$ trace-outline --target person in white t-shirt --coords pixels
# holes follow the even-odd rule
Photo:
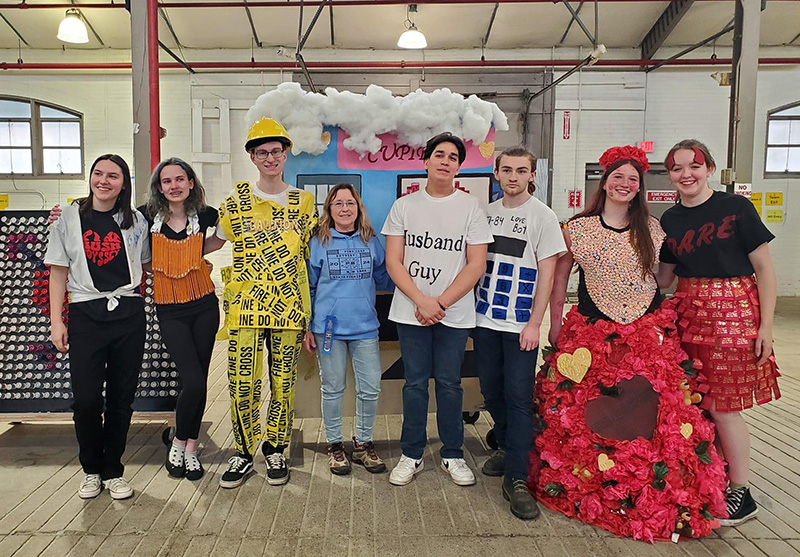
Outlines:
[[[424,189],[399,199],[393,205],[381,231],[386,237],[386,268],[396,287],[388,318],[396,323],[405,372],[405,384],[403,388],[403,422],[401,438],[402,456],[390,475],[390,484],[406,486],[423,467],[423,453],[427,442],[428,382],[431,377],[435,378],[438,432],[443,445],[441,451],[442,467],[457,485],[473,485],[476,478],[463,459],[462,387],[460,371],[469,332],[475,325],[474,288],[484,269],[488,243],[492,242],[485,211],[477,198],[454,188],[454,179],[466,157],[466,149],[461,139],[449,133],[443,133],[429,140],[422,156],[429,178]]]
[[[566,253],[565,242],[555,213],[532,195],[537,157],[523,147],[512,147],[502,152],[496,159],[494,174],[504,194],[502,198],[490,204],[487,211],[489,224],[494,240],[488,250],[485,273],[477,288],[476,323],[474,346],[481,389],[486,405],[494,421],[494,432],[500,448],[483,464],[482,473],[491,476],[503,476],[502,493],[510,503],[512,513],[522,519],[535,519],[539,514],[539,509],[526,484],[530,452],[533,447],[533,393],[541,325],[552,289],[556,262],[560,255]]]

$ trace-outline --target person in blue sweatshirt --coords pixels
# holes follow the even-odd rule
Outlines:
[[[378,335],[379,321],[375,307],[376,289],[393,290],[394,286],[386,271],[384,250],[372,227],[359,194],[352,185],[343,183],[333,187],[326,198],[317,233],[311,241],[308,264],[312,311],[312,320],[304,341],[305,350],[317,353],[321,382],[322,412],[326,435],[330,470],[334,475],[350,474],[351,465],[343,445],[342,422],[342,402],[346,384],[346,357],[349,350],[355,377],[356,397],[356,420],[351,459],[373,473],[385,472],[387,466],[376,453],[372,439],[372,432],[377,409],[381,375]]]

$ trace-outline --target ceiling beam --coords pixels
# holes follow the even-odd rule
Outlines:
[[[678,0],[670,2],[664,11],[646,35],[640,45],[643,59],[652,59],[655,54],[692,5],[695,0]]]
[[[580,18],[576,10],[569,4],[568,0],[562,0],[563,5],[568,9],[572,15],[573,20],[576,21],[590,41],[593,47],[597,47],[597,41],[595,37],[584,24]]]
[[[701,41],[690,46],[674,55],[655,64],[645,69],[646,74],[653,71],[678,59],[704,45],[715,40],[734,29],[734,23],[730,22],[725,28]]]
[[[244,10],[245,8],[246,13],[250,26],[252,35],[256,45],[260,48],[262,47],[262,43],[259,38],[255,26],[250,9],[245,0]]]
[[[561,46],[566,38],[572,26],[575,21],[575,16],[571,16],[571,18],[558,44]],[[584,2],[580,2],[576,11],[576,15],[580,13],[581,9],[583,8]]]
[[[183,46],[176,34],[168,17],[165,10],[163,8],[159,8],[159,14],[161,18],[165,23],[176,44],[179,48]]]
[[[0,13],[0,17],[14,33],[26,46],[30,47],[30,44],[26,40],[7,18]]]
[[[499,3],[495,2],[494,6],[487,28],[485,35],[482,40],[481,47],[482,51],[484,50],[488,42],[496,16],[497,12],[499,8]]]

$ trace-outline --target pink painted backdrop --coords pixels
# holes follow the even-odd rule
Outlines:
[[[413,147],[398,143],[396,135],[390,133],[379,135],[382,143],[380,150],[375,154],[368,154],[362,158],[358,153],[345,148],[342,143],[350,136],[343,130],[339,128],[337,142],[337,163],[339,168],[344,169],[417,171],[422,172],[424,167],[422,158],[424,147]],[[495,131],[492,127],[484,141],[483,154],[478,146],[469,141],[465,143],[467,150],[467,155],[461,170],[491,167],[493,162]]]

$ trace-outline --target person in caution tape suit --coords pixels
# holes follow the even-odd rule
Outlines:
[[[234,189],[222,204],[216,236],[220,244],[227,240],[232,241],[232,266],[223,269],[225,323],[217,339],[228,339],[228,370],[232,425],[237,454],[230,458],[228,469],[219,479],[222,488],[237,488],[253,470],[253,455],[264,436],[262,451],[266,459],[268,484],[281,485],[289,481],[289,470],[283,452],[289,446],[294,410],[294,396],[298,359],[310,315],[310,295],[305,260],[308,256],[308,244],[318,219],[313,195],[283,182],[282,177],[288,150],[292,143],[285,128],[272,118],[261,118],[250,127],[245,147],[260,175],[254,186],[247,182],[236,183]],[[271,394],[263,433],[260,412],[263,374],[263,348],[266,342],[269,353],[269,377]]]

